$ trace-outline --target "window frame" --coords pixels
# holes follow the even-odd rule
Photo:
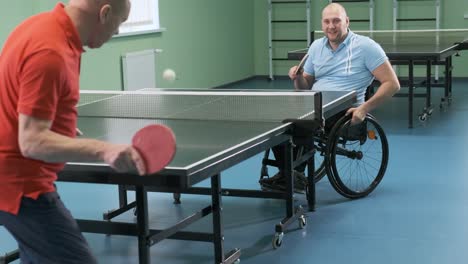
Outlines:
[[[159,15],[159,0],[137,0],[131,2],[132,6],[128,20],[121,25],[119,29],[119,33],[113,37],[119,37],[135,35],[147,34],[151,33],[162,32],[166,30],[160,26]],[[140,20],[136,19],[142,17],[146,17],[146,19]]]

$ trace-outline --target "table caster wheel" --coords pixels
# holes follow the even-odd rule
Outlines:
[[[179,204],[181,203],[180,198],[181,198],[181,194],[179,193],[173,193],[174,204]]]
[[[278,233],[276,233],[272,241],[272,245],[274,249],[276,249],[280,247],[281,247],[283,238],[284,237],[284,233],[282,232]]]
[[[307,223],[307,221],[304,215],[301,215],[298,219],[299,223],[299,226],[302,230],[303,229],[306,227]]]

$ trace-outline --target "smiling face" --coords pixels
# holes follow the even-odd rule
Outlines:
[[[127,0],[115,0],[102,5],[99,10],[99,22],[92,31],[89,37],[87,46],[90,48],[99,48],[113,36],[113,35],[118,34],[118,30],[121,24],[127,20],[129,15],[130,9],[130,2]]]
[[[342,6],[337,4],[330,4],[323,10],[322,15],[322,29],[324,33],[328,39],[331,46],[335,49],[343,42],[347,35],[349,24],[349,19],[347,16],[346,12]]]

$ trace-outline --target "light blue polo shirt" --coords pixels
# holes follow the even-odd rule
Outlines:
[[[326,37],[321,38],[314,41],[309,48],[308,52],[309,56],[304,66],[304,72],[315,77],[315,82],[311,90],[317,90],[321,91],[330,90],[334,90],[357,91],[357,103],[360,104],[364,103],[366,89],[372,82],[375,77],[371,74],[376,68],[384,63],[388,58],[380,45],[368,37],[356,34],[349,30],[347,37],[339,46],[337,50],[333,51]]]

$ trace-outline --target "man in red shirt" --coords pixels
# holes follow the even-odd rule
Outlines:
[[[116,33],[120,24],[128,18],[130,7],[130,0],[70,0],[67,6],[60,3],[51,11],[36,15],[24,21],[11,33],[4,46],[0,56],[0,122],[3,126],[0,130],[0,222],[15,238],[19,245],[22,263],[96,263],[85,240],[81,234],[76,222],[61,201],[55,189],[54,182],[57,178],[56,173],[63,168],[65,161],[104,161],[119,172],[137,172],[141,175],[145,173],[144,164],[137,151],[129,145],[118,145],[90,139],[75,139],[77,115],[76,105],[79,98],[79,75],[81,55],[84,51],[82,47],[99,48]]]

